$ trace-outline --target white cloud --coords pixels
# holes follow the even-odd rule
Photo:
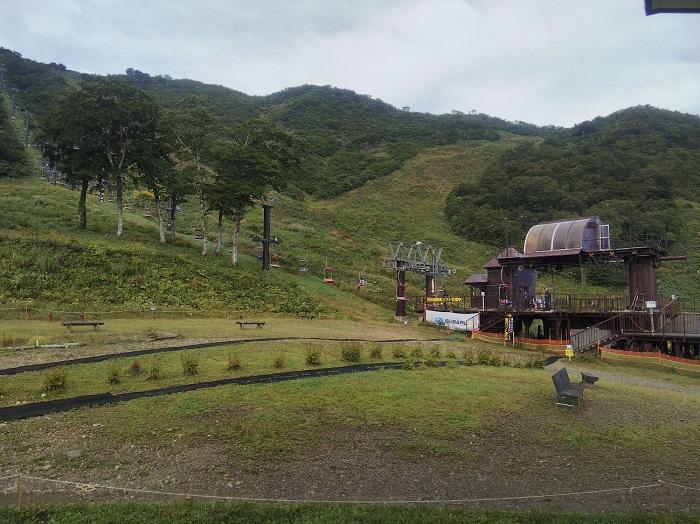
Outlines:
[[[329,84],[372,95],[400,107],[407,105],[418,111],[442,112],[475,109],[501,117],[543,124],[566,125],[635,104],[648,104],[695,113],[700,112],[700,79],[698,45],[700,15],[660,15],[644,17],[642,0],[596,0],[585,2],[570,0],[520,0],[346,1],[298,0],[294,2],[205,0],[175,2],[163,0],[66,0],[62,1],[18,0],[2,5],[0,44],[36,60],[63,62],[71,69],[101,73],[118,73],[130,66],[154,74],[166,74],[220,84],[252,94],[265,94],[302,83]]]

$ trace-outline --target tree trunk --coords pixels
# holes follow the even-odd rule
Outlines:
[[[177,207],[177,198],[172,195],[169,195],[167,215],[168,215],[168,222],[169,238],[171,242],[174,242],[175,238],[176,215]]]
[[[233,266],[237,265],[238,257],[238,247],[240,235],[242,216],[241,210],[237,210],[234,219],[235,223],[232,237],[231,264]]]
[[[87,176],[83,176],[81,182],[81,189],[79,203],[79,226],[82,230],[87,228],[87,218],[86,203],[88,187],[89,180]]]
[[[221,209],[218,212],[218,219],[217,240],[217,244],[215,250],[215,254],[218,255],[220,254],[224,241],[223,212]]]
[[[159,191],[154,191],[154,196],[157,214],[158,223],[159,227],[159,237],[160,243],[165,243],[166,241],[165,233],[164,222],[162,218],[161,200]]]
[[[202,240],[203,243],[202,248],[202,256],[206,256],[208,252],[208,238],[206,222],[206,205],[202,188],[201,189],[201,185],[198,191],[200,210],[200,221],[203,239]]]
[[[116,177],[116,192],[117,214],[117,236],[121,238],[123,231],[123,217],[124,213],[123,192],[123,178],[121,172],[117,172]]]

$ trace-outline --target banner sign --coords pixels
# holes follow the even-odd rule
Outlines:
[[[477,331],[479,328],[479,313],[468,313],[466,314],[425,310],[425,321],[440,326],[447,327],[452,330],[471,331]]]
[[[431,296],[426,298],[426,302],[429,303],[444,303],[442,302],[453,303],[460,302],[464,301],[464,297],[435,297]]]

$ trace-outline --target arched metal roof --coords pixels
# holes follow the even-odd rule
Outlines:
[[[537,252],[586,251],[586,252],[597,251],[601,249],[601,232],[602,220],[598,217],[587,217],[572,220],[549,222],[535,225],[529,231],[525,239],[524,250],[525,254]]]

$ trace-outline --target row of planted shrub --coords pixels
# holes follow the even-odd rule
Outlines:
[[[340,360],[350,363],[357,363],[362,361],[365,354],[369,360],[380,360],[386,358],[403,361],[406,369],[412,368],[419,364],[430,366],[434,365],[441,359],[469,366],[492,366],[522,368],[544,368],[543,360],[529,360],[511,355],[501,354],[482,349],[478,351],[462,350],[460,356],[453,350],[441,351],[439,347],[425,347],[421,345],[395,345],[387,348],[379,344],[346,343],[341,347]],[[139,378],[151,381],[162,380],[165,375],[158,358],[152,357],[145,366],[136,358],[125,370],[115,365],[107,370],[105,380],[107,384],[114,385],[121,383],[124,377]],[[44,372],[42,380],[42,392],[64,392],[68,386],[68,378],[65,368],[57,368]],[[306,345],[305,363],[310,366],[322,366],[326,358],[333,360],[328,353],[324,354],[324,348],[319,342]],[[182,376],[191,377],[199,375],[199,359],[193,354],[185,354],[180,358]],[[243,368],[240,356],[231,352],[222,368],[222,372],[237,372]],[[273,355],[271,363],[272,369],[285,369],[287,365],[284,354]]]

